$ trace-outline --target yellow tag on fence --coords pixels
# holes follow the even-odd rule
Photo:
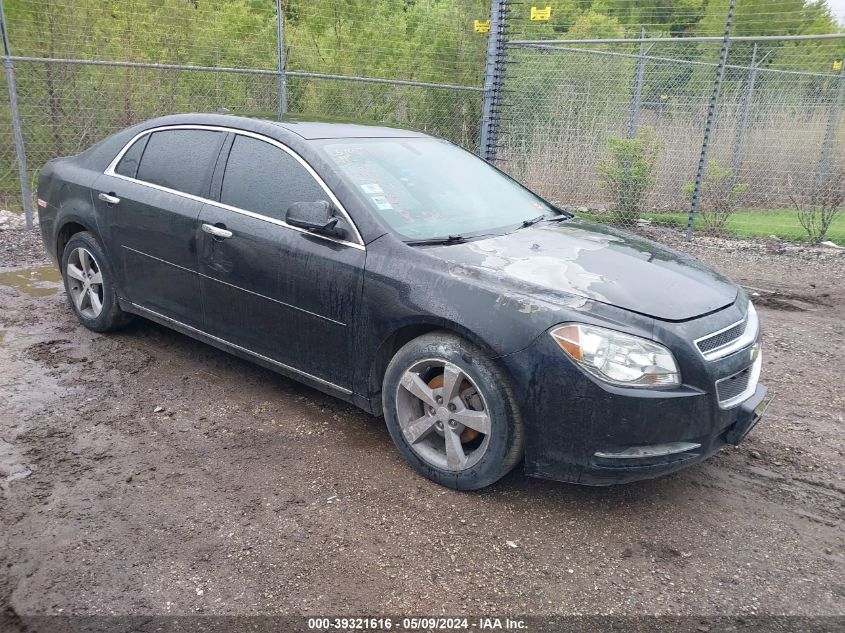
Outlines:
[[[485,33],[489,32],[490,26],[490,20],[482,21],[474,20],[474,31],[477,33]]]
[[[551,6],[547,6],[542,9],[532,6],[530,13],[530,20],[535,21],[547,21],[550,19],[551,11]]]
[[[841,71],[843,68],[843,60],[838,60],[833,62],[832,67],[833,71]]]

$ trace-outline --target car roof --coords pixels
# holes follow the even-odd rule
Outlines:
[[[361,124],[302,120],[285,120],[281,121],[269,121],[307,140],[342,138],[401,138],[424,137],[428,135],[404,129],[382,126]]]
[[[136,133],[143,130],[170,125],[215,125],[263,133],[273,136],[288,137],[298,138],[307,143],[312,140],[352,138],[431,138],[426,134],[387,125],[373,125],[357,122],[345,122],[307,118],[301,115],[286,115],[280,120],[265,113],[241,115],[218,113],[188,113],[169,115],[149,120],[122,131],[122,133]]]
[[[212,113],[187,113],[167,115],[141,122],[114,133],[74,157],[74,159],[87,167],[101,171],[105,169],[119,151],[138,134],[169,126],[215,126],[231,128],[261,134],[287,144],[296,151],[303,152],[314,141],[324,139],[363,138],[433,138],[423,133],[384,125],[372,125],[360,123],[330,121],[307,118],[301,115],[285,115],[281,121],[266,112],[254,115],[236,115],[229,113],[216,112]]]

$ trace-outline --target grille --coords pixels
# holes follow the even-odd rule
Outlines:
[[[700,351],[704,353],[717,349],[729,344],[741,336],[745,330],[746,322],[744,321],[734,326],[729,329],[698,341],[697,345]]]
[[[718,399],[720,403],[724,403],[738,396],[744,392],[748,386],[753,367],[750,366],[740,372],[728,378],[719,381],[716,385]]]

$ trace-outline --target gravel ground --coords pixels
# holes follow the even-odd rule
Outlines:
[[[37,226],[31,230],[0,230],[0,266],[7,269],[11,267],[33,267],[44,264],[48,261],[42,244],[40,231]]]
[[[776,397],[766,416],[745,443],[681,473],[659,480],[608,488],[589,488],[525,478],[518,470],[490,489],[475,493],[450,492],[419,477],[401,461],[381,420],[291,381],[144,320],[115,335],[97,335],[76,324],[34,231],[0,231],[0,603],[7,605],[7,623],[32,614],[512,614],[845,615],[844,443],[845,257],[842,251],[701,238],[689,246],[673,231],[649,229],[653,235],[712,264],[754,291],[764,327],[764,380]]]

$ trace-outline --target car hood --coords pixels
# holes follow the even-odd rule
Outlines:
[[[687,320],[728,306],[736,300],[738,289],[733,282],[693,259],[648,240],[601,225],[574,219],[561,222],[544,222],[500,236],[475,240],[461,244],[438,246],[429,251],[447,262],[454,275],[486,278],[502,289],[548,301],[571,304],[573,296],[597,301],[659,319],[673,321]]]

